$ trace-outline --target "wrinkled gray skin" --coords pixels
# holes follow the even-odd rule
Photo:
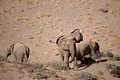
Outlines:
[[[76,68],[77,61],[76,63],[77,59],[76,61],[76,43],[81,43],[79,42],[83,41],[83,35],[81,34],[79,29],[76,29],[72,32],[71,32],[69,36],[61,36],[57,39],[56,43],[58,46],[59,51],[61,58],[61,60],[67,64],[67,68],[69,69],[69,62],[70,64],[73,60],[74,62],[74,68]],[[71,60],[69,61],[70,56],[71,56]]]
[[[77,43],[76,46],[76,52],[77,60],[81,60],[85,55],[90,55],[92,57],[91,53],[98,54],[100,54],[99,48],[100,48],[99,44],[97,42],[89,41],[86,42],[82,41],[81,43]],[[76,65],[77,65],[77,64],[76,63]]]
[[[6,55],[6,59],[9,55],[13,55],[13,56],[16,61],[23,62],[27,62],[29,57],[30,51],[30,50],[27,46],[22,43],[18,43],[10,45],[7,49]]]

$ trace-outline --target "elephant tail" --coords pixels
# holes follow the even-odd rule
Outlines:
[[[27,58],[29,58],[30,52],[30,51],[29,47],[25,45],[25,49]]]

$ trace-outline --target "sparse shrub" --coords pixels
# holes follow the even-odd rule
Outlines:
[[[10,62],[7,58],[1,55],[0,56],[0,61],[3,61]]]
[[[99,59],[105,55],[102,53],[93,53],[91,54],[93,59]]]
[[[120,78],[120,66],[116,66],[110,71],[111,75],[113,75],[115,77]]]
[[[18,72],[19,72],[23,74],[24,73],[23,68],[24,67],[18,67]]]
[[[40,72],[37,72],[34,77],[36,77],[34,78],[40,80],[42,78],[46,78],[48,77],[44,74]]]
[[[110,59],[113,58],[114,55],[110,52],[106,52],[105,55],[107,57]]]
[[[120,66],[113,64],[106,64],[106,69],[109,70],[110,74],[114,76],[115,77],[120,78]]]
[[[86,72],[77,72],[79,73],[74,73],[76,80],[97,80],[97,77],[94,75],[90,73]]]
[[[35,64],[26,63],[25,66],[30,67],[34,69],[43,69],[45,64],[43,63],[33,63]]]
[[[113,64],[105,64],[105,68],[108,70],[112,69],[117,65]]]
[[[57,73],[54,71],[49,71],[47,72],[51,75],[55,75]]]
[[[120,61],[120,56],[118,55],[114,55],[113,58],[114,61]]]
[[[47,65],[50,65],[56,68],[57,69],[66,70],[67,66],[64,62],[56,61],[51,61],[53,62],[48,62]]]
[[[105,54],[105,58],[106,56],[109,60],[116,61],[120,61],[120,56],[119,55],[115,55],[110,52],[106,52]]]

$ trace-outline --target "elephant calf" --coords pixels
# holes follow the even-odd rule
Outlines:
[[[99,44],[97,42],[89,41],[85,42],[85,41],[80,42],[82,43],[76,43],[76,52],[77,60],[80,60],[81,62],[81,60],[84,56],[89,54],[92,58],[92,54],[91,56],[92,53],[96,54],[100,54],[99,48],[100,48]],[[77,65],[77,64],[76,63],[76,65]]]
[[[67,64],[67,68],[69,69],[69,63],[73,62],[73,60],[75,64],[76,62],[76,43],[81,43],[79,42],[83,41],[83,35],[81,34],[79,29],[76,29],[69,34],[71,35],[65,36],[61,36],[57,39],[56,43],[58,46],[59,51],[61,58],[61,60]],[[69,62],[69,58],[71,57],[71,59]],[[76,66],[77,65],[74,65],[74,69]]]
[[[27,62],[28,58],[29,58],[30,50],[27,46],[22,43],[15,43],[17,44],[13,44],[8,47],[10,48],[7,48],[6,57],[6,59],[9,55],[13,55],[14,59],[21,62]]]

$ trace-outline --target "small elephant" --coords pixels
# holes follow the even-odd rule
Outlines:
[[[76,46],[76,52],[77,60],[80,60],[81,61],[84,56],[89,55],[90,55],[91,58],[93,56],[91,55],[92,53],[96,54],[100,54],[100,50],[99,49],[100,47],[98,43],[96,42],[90,41],[84,42],[84,41],[80,43],[77,43]],[[76,65],[77,65],[77,64],[76,63]]]
[[[28,58],[29,58],[30,50],[27,46],[22,43],[15,43],[17,44],[13,44],[8,47],[10,48],[7,48],[6,57],[6,59],[9,55],[13,55],[14,59],[17,61],[23,62],[27,62]]]
[[[79,29],[76,29],[72,32],[71,32],[69,36],[64,36],[64,35],[59,37],[56,42],[56,43],[58,46],[59,51],[61,58],[61,60],[67,64],[67,68],[69,69],[69,63],[71,63],[73,60],[75,64],[76,62],[76,43],[81,43],[79,42],[83,41],[83,35],[81,34]],[[69,57],[71,56],[71,60],[69,62]],[[75,67],[77,65],[74,65],[74,69]]]

